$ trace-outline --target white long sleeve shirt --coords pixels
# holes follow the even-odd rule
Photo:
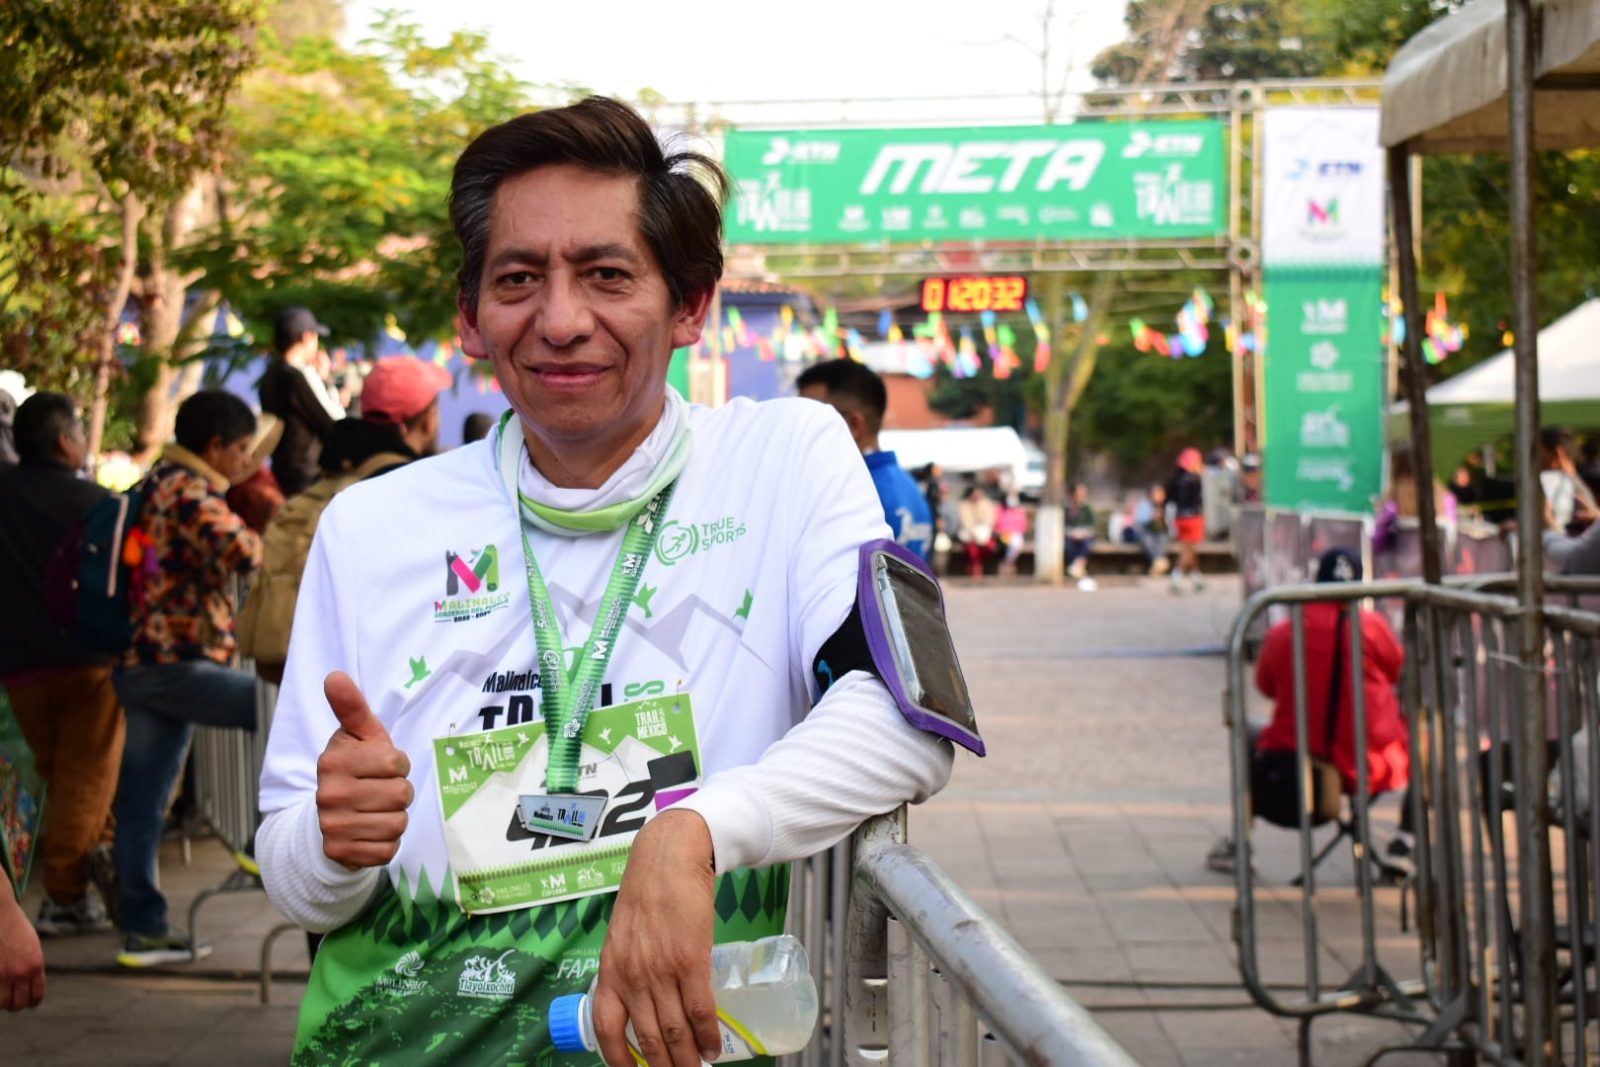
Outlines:
[[[907,724],[880,681],[861,671],[843,676],[813,708],[812,664],[822,643],[840,627],[855,600],[860,545],[889,535],[868,473],[835,411],[807,400],[688,409],[694,444],[605,674],[602,706],[663,689],[690,693],[700,739],[702,786],[679,805],[700,813],[710,829],[718,873],[779,863],[827,848],[865,818],[937,792],[949,777],[951,744]],[[258,855],[269,896],[285,916],[317,932],[387,920],[385,895],[399,894],[407,907],[427,893],[447,898],[450,885],[432,741],[506,724],[508,707],[538,708],[539,690],[519,517],[498,469],[492,438],[349,488],[322,516],[301,587],[290,652],[262,777]],[[386,868],[352,872],[324,856],[315,804],[316,762],[338,725],[322,694],[322,679],[334,669],[351,673],[393,740],[409,757],[416,796],[398,854]],[[570,538],[528,533],[568,647],[583,644],[621,545],[621,532]],[[302,1044],[334,1029],[327,1021],[342,1009],[330,1000],[302,1017]],[[419,949],[396,941],[392,969],[418,981],[402,951]],[[477,588],[469,588],[452,560],[471,560]]]

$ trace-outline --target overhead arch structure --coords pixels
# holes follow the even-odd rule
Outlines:
[[[1248,320],[1246,294],[1259,291],[1262,177],[1259,128],[1265,111],[1297,107],[1374,108],[1380,84],[1371,79],[1287,80],[1181,83],[1093,91],[1077,96],[1055,124],[1028,124],[1027,113],[1043,110],[1035,97],[998,96],[989,101],[902,98],[659,104],[650,108],[652,122],[705,139],[727,164],[737,191],[728,213],[727,277],[739,284],[863,275],[892,279],[954,274],[1039,275],[1142,271],[1214,271],[1228,278],[1227,320],[1238,325]],[[1258,359],[1234,348],[1235,448],[1241,453],[1258,449]],[[718,331],[711,331],[710,357],[720,358]]]

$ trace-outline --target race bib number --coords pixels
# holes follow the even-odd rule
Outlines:
[[[434,739],[434,746],[444,832],[459,908],[470,914],[500,912],[614,891],[619,887],[633,838],[653,815],[695,791],[700,783],[700,755],[689,694],[682,693],[593,710],[586,719],[582,738],[579,787],[570,804],[546,787],[549,747],[543,722],[537,721],[475,734]],[[581,824],[593,835],[586,841],[543,831],[540,826]]]

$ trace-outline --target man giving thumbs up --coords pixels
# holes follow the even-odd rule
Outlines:
[[[489,363],[511,412],[488,438],[348,487],[324,511],[306,565],[262,780],[257,857],[273,904],[309,931],[331,931],[319,949],[300,1012],[295,1063],[595,1066],[596,1055],[557,1052],[546,1027],[553,999],[595,986],[595,1030],[607,1062],[628,1064],[626,1027],[650,1067],[696,1067],[720,1038],[710,984],[712,944],[780,932],[788,862],[829,847],[867,817],[931,795],[950,775],[951,742],[911,720],[876,674],[848,665],[824,686],[813,669],[827,642],[852,640],[863,547],[889,534],[870,478],[836,411],[805,399],[695,407],[666,384],[674,351],[698,342],[722,271],[720,204],[730,186],[715,161],[669,150],[627,105],[596,98],[520,116],[483,133],[459,159],[450,214],[463,248],[458,297],[462,351]]]
[[[344,672],[334,672],[325,679],[324,694],[339,723],[317,763],[317,809],[325,856],[353,870],[385,865],[395,857],[408,820],[406,812],[415,795],[408,777],[411,767],[409,758],[394,746],[387,731],[373,714],[355,682]]]

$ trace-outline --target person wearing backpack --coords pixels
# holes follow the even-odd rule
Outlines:
[[[229,666],[236,650],[232,594],[235,575],[252,572],[259,564],[262,541],[225,502],[226,489],[248,471],[257,418],[243,401],[221,389],[197,391],[180,405],[175,422],[176,443],[168,445],[146,480],[139,520],[145,551],[155,562],[145,570],[142,594],[131,597],[132,643],[112,677],[127,718],[127,733],[114,811],[117,829],[114,853],[120,890],[124,944],[117,961],[128,968],[198,959],[210,953],[209,945],[191,944],[168,927],[167,902],[157,883],[157,860],[166,807],[196,724],[255,729],[255,678]]]
[[[111,840],[109,817],[124,743],[124,716],[112,684],[111,656],[87,648],[46,620],[46,576],[62,540],[109,493],[79,474],[88,454],[84,429],[71,399],[58,393],[37,392],[19,407],[14,425],[20,464],[0,468],[0,592],[7,609],[0,613],[0,682],[8,690],[15,715],[48,787],[41,850],[45,897],[34,925],[42,935],[65,936],[110,930],[106,907],[89,890],[93,855]],[[98,872],[109,875],[109,857],[102,851]]]
[[[1352,601],[1317,601],[1303,605],[1304,685],[1309,756],[1312,761],[1312,810],[1325,818],[1338,816],[1340,798],[1357,792],[1357,760],[1367,762],[1367,786],[1370,797],[1404,788],[1409,781],[1410,759],[1409,734],[1397,694],[1405,652],[1382,613],[1356,606],[1362,638],[1360,682],[1365,709],[1366,736],[1364,754],[1356,746],[1350,642]],[[1251,725],[1252,757],[1250,800],[1252,813],[1278,826],[1298,827],[1301,802],[1296,771],[1297,736],[1293,621],[1286,618],[1270,628],[1257,661],[1256,686],[1275,705],[1270,722],[1261,730]],[[1317,583],[1360,582],[1363,566],[1352,552],[1335,547],[1318,558]],[[1400,831],[1379,863],[1398,877],[1407,873],[1410,841],[1409,802],[1403,802]],[[1232,874],[1237,864],[1236,844],[1230,835],[1222,838],[1205,858],[1209,869]]]
[[[367,377],[361,399],[361,416],[336,422],[323,439],[320,460],[323,476],[302,493],[289,499],[276,513],[265,531],[262,565],[238,618],[240,653],[253,659],[260,678],[275,684],[281,681],[301,578],[321,514],[340,490],[418,459],[435,444],[439,426],[439,393],[454,381],[448,370],[412,356],[397,356],[381,360]]]

